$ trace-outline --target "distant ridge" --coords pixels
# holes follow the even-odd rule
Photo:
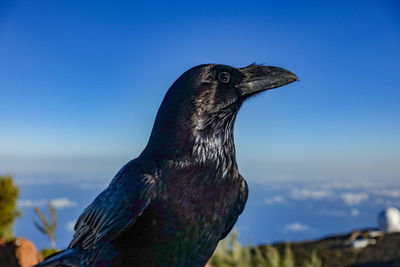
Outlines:
[[[400,233],[383,234],[374,229],[364,229],[341,235],[332,235],[319,240],[290,243],[291,247],[295,256],[296,262],[304,262],[305,259],[308,259],[311,252],[316,251],[318,256],[322,261],[322,267],[343,267],[350,266],[354,267],[376,266],[382,267],[391,266],[400,266]],[[281,253],[285,248],[285,243],[277,243],[272,246],[276,246]],[[368,246],[356,248],[361,244],[368,244]],[[266,247],[261,244],[260,248]]]

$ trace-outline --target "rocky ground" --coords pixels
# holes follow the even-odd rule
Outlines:
[[[375,230],[366,229],[368,230],[355,231],[347,234],[330,236],[319,240],[299,242],[290,244],[296,260],[296,262],[305,262],[313,251],[316,251],[318,256],[321,260],[324,267],[344,267],[348,266],[355,267],[379,266],[377,267],[394,266],[400,266],[400,233],[384,234]],[[5,243],[0,241],[0,266],[4,266],[17,267],[17,266],[28,267],[40,262],[42,258],[40,254],[36,249],[32,242],[23,238],[16,238],[15,240]],[[283,252],[286,245],[285,243],[278,243],[273,245]]]
[[[39,251],[37,251],[33,243],[25,238],[17,238],[12,241],[6,242],[0,242],[0,266],[15,267],[29,267],[34,265],[38,263],[43,259]]]
[[[302,262],[309,256],[312,251],[316,251],[318,256],[322,261],[322,266],[327,267],[364,266],[377,266],[381,267],[390,266],[400,266],[400,233],[385,234],[372,230],[361,230],[352,232],[348,234],[331,236],[318,240],[292,243],[291,246],[297,262]],[[273,245],[283,252],[285,244],[283,243]]]

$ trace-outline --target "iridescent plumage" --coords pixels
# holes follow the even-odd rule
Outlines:
[[[159,109],[148,144],[139,157],[126,164],[117,174],[106,189],[85,209],[75,225],[75,233],[68,249],[47,259],[38,266],[204,266],[218,244],[231,230],[243,210],[247,200],[248,190],[246,182],[239,173],[236,160],[233,132],[236,115],[244,100],[259,92],[281,86],[298,79],[294,74],[284,69],[255,65],[239,69],[224,65],[207,64],[194,67],[183,74],[169,89]]]

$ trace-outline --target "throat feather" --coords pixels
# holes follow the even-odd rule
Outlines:
[[[214,117],[210,122],[203,119],[199,120],[202,125],[200,128],[198,124],[193,134],[193,138],[192,157],[201,164],[211,164],[215,166],[217,170],[223,178],[229,176],[231,172],[237,170],[233,132],[234,116],[229,116],[231,117],[219,118]]]

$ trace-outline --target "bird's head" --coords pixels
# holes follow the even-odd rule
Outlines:
[[[147,149],[159,153],[163,151],[170,153],[170,148],[179,154],[181,149],[186,150],[192,147],[197,139],[203,136],[214,139],[218,136],[230,138],[233,133],[233,127],[236,115],[243,102],[250,97],[261,92],[288,84],[299,79],[296,75],[289,71],[282,68],[252,64],[243,68],[235,68],[227,65],[205,64],[191,68],[180,76],[173,84],[168,91],[159,109]]]

